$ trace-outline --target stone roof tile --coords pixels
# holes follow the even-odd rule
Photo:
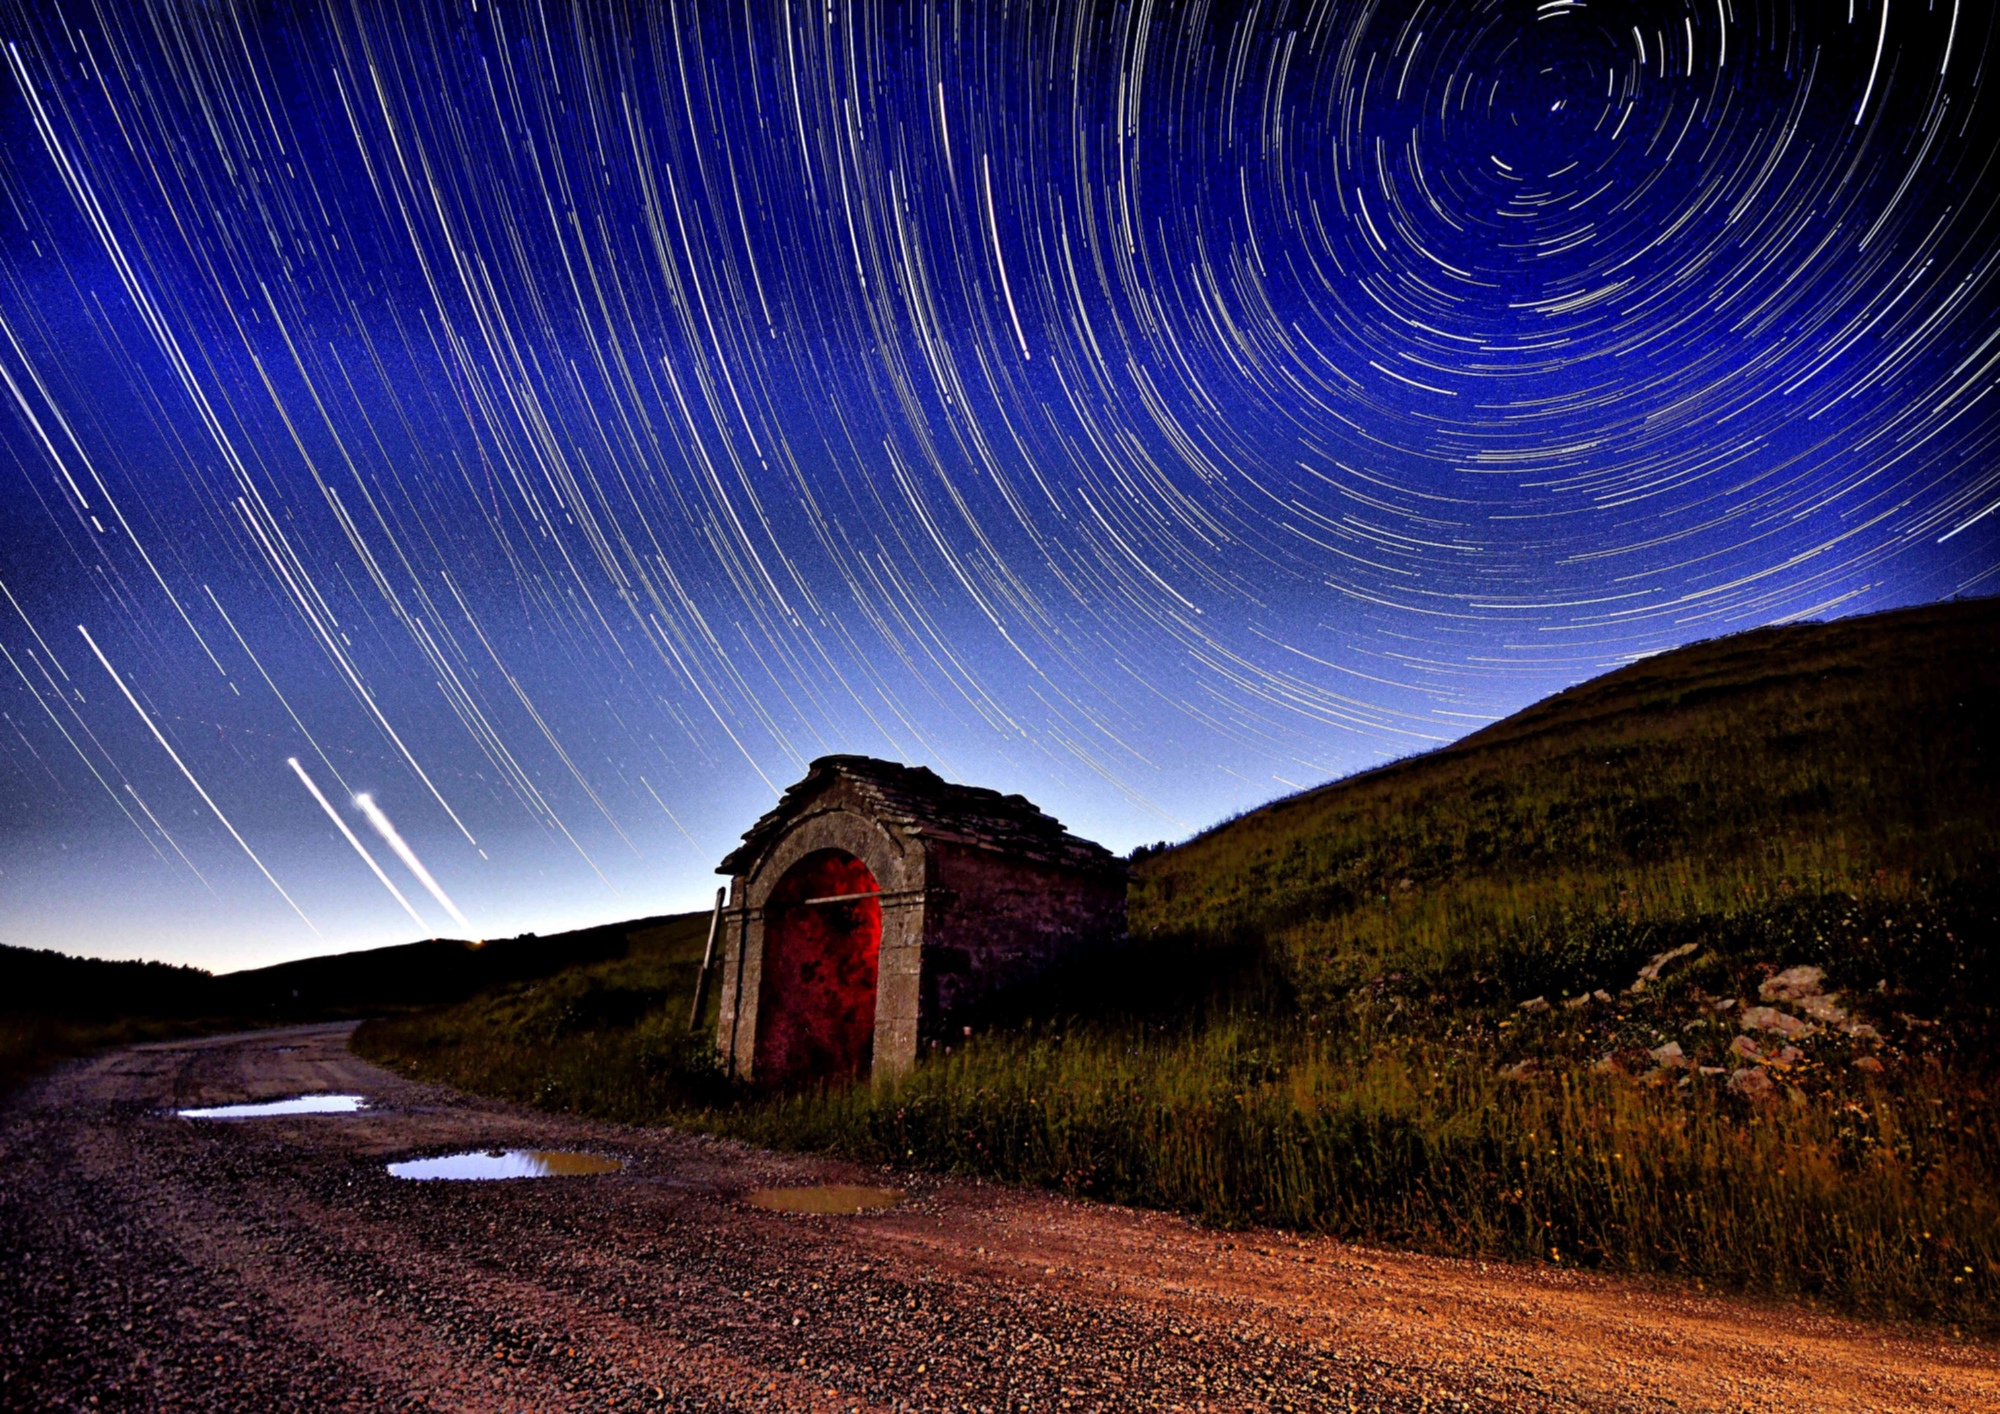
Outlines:
[[[929,769],[855,755],[829,755],[812,761],[804,778],[787,789],[779,803],[744,834],[742,844],[721,862],[718,873],[746,874],[810,803],[839,780],[850,782],[879,818],[904,833],[976,847],[1001,854],[1088,872],[1123,872],[1124,862],[1098,844],[1067,833],[1061,823],[1018,794],[1004,795],[992,789],[948,783]]]

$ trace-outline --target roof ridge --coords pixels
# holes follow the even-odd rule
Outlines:
[[[744,833],[741,844],[720,862],[718,873],[746,873],[788,827],[796,815],[835,781],[843,778],[853,783],[884,817],[921,837],[935,838],[1078,869],[1095,870],[1119,866],[1118,858],[1102,845],[1070,833],[1061,822],[1021,794],[948,781],[932,769],[858,754],[828,754],[810,761],[805,776],[785,790],[777,803]]]

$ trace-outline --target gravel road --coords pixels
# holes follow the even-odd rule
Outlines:
[[[344,1025],[137,1047],[61,1070],[4,1104],[0,1129],[0,1408],[26,1410],[1085,1410],[2000,1410],[2000,1353],[1990,1346],[1706,1296],[1677,1287],[1397,1254],[1264,1233],[1221,1235],[1178,1220],[971,1183],[883,1173],[675,1134],[555,1118],[404,1081],[351,1056]],[[388,1176],[385,1161],[496,1146],[581,1149],[626,1160],[619,1174],[490,1183],[415,1183]],[[742,1200],[751,1187],[822,1182],[896,1184],[912,1194],[902,1208],[855,1218],[767,1212]],[[364,1113],[204,1123],[174,1117],[171,1108],[283,1097],[309,1091],[358,1091],[371,1099]]]

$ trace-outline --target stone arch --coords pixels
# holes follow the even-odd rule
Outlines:
[[[872,1059],[882,930],[881,887],[863,860],[841,849],[825,848],[805,855],[776,882],[764,907],[765,930],[753,1072],[765,1085],[784,1086],[808,1080],[845,1081],[868,1073]]]
[[[719,1045],[732,1074],[777,1086],[808,1078],[803,1068],[787,1075],[767,1075],[766,1063],[776,1065],[775,1052],[792,1048],[765,1046],[766,1015],[777,994],[764,981],[770,966],[782,966],[770,943],[789,901],[779,890],[794,870],[814,856],[831,850],[853,858],[872,876],[879,894],[880,926],[873,1036],[860,1071],[876,1075],[900,1073],[914,1061],[926,858],[921,842],[897,835],[871,816],[837,806],[805,813],[739,877],[732,901],[731,937],[725,959]]]
[[[903,892],[922,884],[923,868],[921,847],[903,841],[873,819],[849,809],[822,809],[800,819],[778,839],[747,873],[743,903],[752,909],[764,908],[782,877],[806,856],[823,849],[837,849],[853,855],[867,865],[884,892]]]

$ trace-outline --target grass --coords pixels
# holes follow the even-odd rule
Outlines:
[[[213,994],[214,979],[206,971],[151,962],[115,962],[70,957],[52,952],[0,946],[0,996],[7,1010],[0,1011],[0,1098],[9,1094],[33,1078],[63,1061],[117,1046],[230,1029],[245,1024],[231,1007]]]
[[[925,1069],[890,1095],[859,1090],[751,1109],[728,1127],[749,1137],[1037,1183],[1107,1200],[1179,1210],[1225,1226],[1271,1224],[1445,1253],[1525,1259],[1634,1272],[1669,1272],[1728,1288],[1823,1299],[1855,1310],[1988,1326],[2000,1277],[2000,1202],[1991,1185],[2000,1139],[1983,1094],[1947,1088],[1950,1100],[1877,1086],[1768,1107],[1747,1106],[1713,1087],[1684,1093],[1581,1070],[1521,1085],[1453,1047],[1395,1046],[1361,1054],[1308,1041],[1275,1044],[1266,1029],[1223,1027],[1192,1037],[1116,1046],[1107,1037],[997,1038]]]
[[[64,1061],[116,1047],[232,1028],[232,1023],[175,1018],[124,1016],[95,1020],[80,1020],[35,1012],[15,1011],[0,1013],[0,1099],[7,1096],[32,1079]]]
[[[1128,951],[1078,965],[929,1055],[902,1084],[772,1097],[728,1090],[684,1025],[703,920],[686,920],[672,942],[434,1013],[364,1027],[362,1050],[413,1073],[568,1111],[728,1131],[756,1141],[988,1175],[1193,1214],[1216,1224],[1274,1224],[1432,1250],[1680,1276],[1729,1289],[1808,1298],[1860,1312],[2000,1330],[2000,1125],[1993,1113],[2000,904],[2000,604],[1977,602],[1737,636],[1650,659],[1555,697],[1450,748],[1291,798],[1135,860]],[[1817,965],[1846,1018],[1789,1041],[1740,1026],[1776,972]],[[1769,1077],[1768,1095],[1745,1095],[1735,1072]],[[1671,952],[1641,988],[1640,969]]]
[[[688,1019],[710,916],[691,913],[633,934],[623,956],[570,969],[549,978],[501,986],[456,1006],[367,1021],[354,1038],[357,1052],[419,1078],[538,1106],[631,1123],[658,1123],[690,1113],[724,1109],[737,1099],[724,1081],[713,1054],[714,1001],[709,1001],[705,1031],[689,1032]]]
[[[1139,862],[1131,907],[1135,933],[1252,939],[1281,953],[1308,998],[1340,999],[1379,976],[1402,972],[1411,993],[1442,993],[1453,1006],[1601,984],[1644,961],[1664,935],[1790,908],[1793,898],[1851,896],[1876,907],[1991,874],[2000,801],[2000,603],[1976,601],[1824,625],[1765,630],[1694,646],[1588,682],[1440,751],[1280,802]]]

